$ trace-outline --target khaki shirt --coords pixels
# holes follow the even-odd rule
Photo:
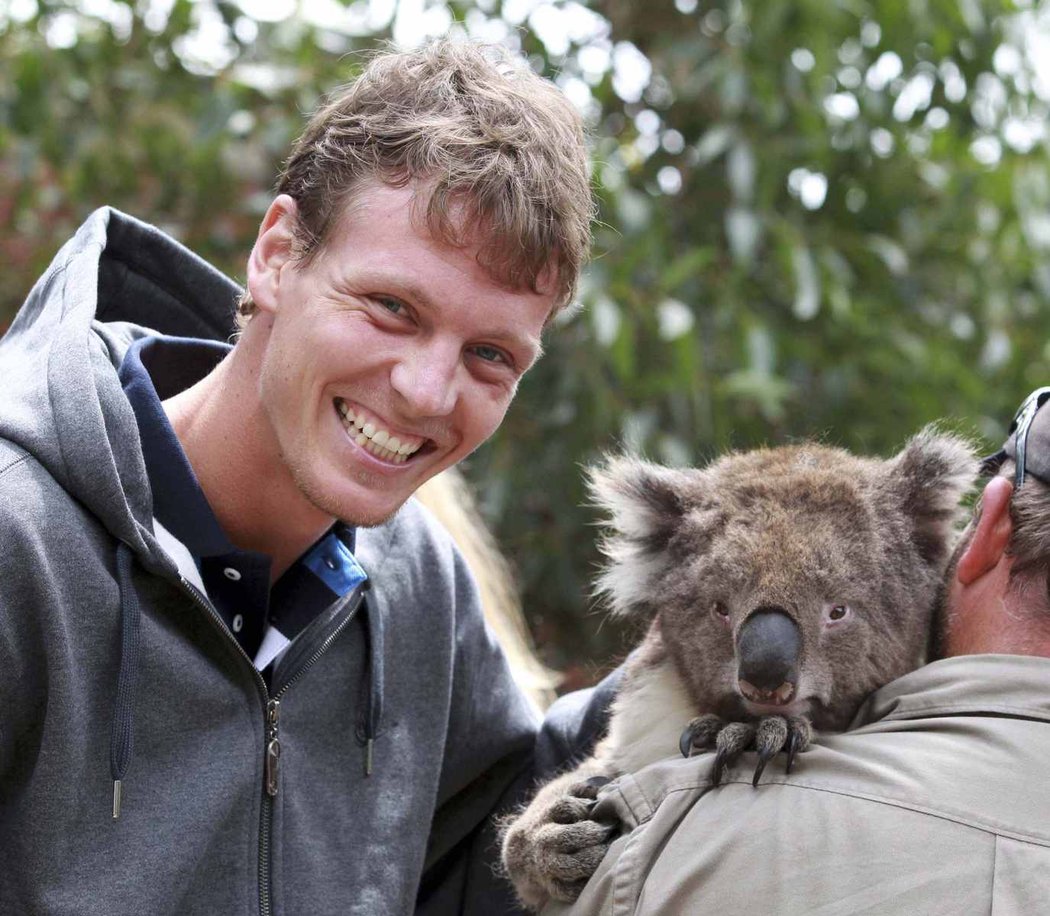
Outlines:
[[[714,757],[709,754],[690,759],[671,758],[619,779],[604,790],[595,815],[617,820],[624,829],[575,905],[550,905],[543,913],[577,916],[635,914],[821,914],[1050,914],[1050,658],[984,655],[942,659],[893,682],[870,696],[848,733],[818,736],[816,745],[797,758],[792,776],[783,774],[783,755],[768,764],[759,788],[750,786],[756,755],[746,753],[721,788],[712,789],[708,778]]]

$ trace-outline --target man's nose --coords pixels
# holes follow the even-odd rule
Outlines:
[[[449,415],[454,410],[458,396],[458,382],[461,365],[459,347],[446,344],[436,344],[426,347],[412,348],[396,363],[391,372],[391,384],[403,400],[406,411],[417,417],[441,417]]]

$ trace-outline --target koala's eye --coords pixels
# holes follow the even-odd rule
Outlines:
[[[829,622],[838,622],[843,620],[849,616],[851,612],[850,607],[844,604],[838,604],[831,607],[827,612],[827,617]]]
[[[716,618],[727,624],[729,623],[729,611],[726,605],[720,601],[715,601],[712,607],[712,612]]]

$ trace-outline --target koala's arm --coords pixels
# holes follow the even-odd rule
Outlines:
[[[505,821],[502,830],[503,865],[522,902],[538,909],[551,899],[570,902],[576,899],[604,856],[617,831],[616,825],[597,822],[589,817],[601,785],[678,751],[681,726],[697,714],[681,680],[667,661],[658,632],[654,629],[624,665],[622,675],[613,685],[617,693],[609,711],[607,735],[583,763],[544,786],[530,804],[516,817]]]
[[[587,759],[575,769],[560,776],[544,786],[528,806],[517,815],[507,819],[502,828],[502,857],[505,870],[521,900],[527,907],[539,909],[552,899],[569,902],[575,900],[603,858],[615,832],[614,826],[597,822],[590,818],[599,787],[619,775],[601,755]]]

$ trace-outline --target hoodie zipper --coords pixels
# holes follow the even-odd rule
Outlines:
[[[196,604],[207,613],[210,620],[225,636],[229,637],[252,671],[265,708],[264,783],[262,797],[258,864],[260,916],[272,916],[271,855],[273,800],[278,790],[280,748],[279,731],[280,699],[318,660],[354,618],[362,603],[365,589],[359,586],[348,604],[347,613],[335,628],[272,697],[265,681],[252,660],[240,645],[230,634],[225,622],[214,607],[191,582],[180,575],[181,583]]]
[[[259,863],[260,891],[260,916],[271,916],[272,909],[271,894],[271,845],[273,802],[278,790],[280,752],[279,729],[280,699],[316,662],[354,618],[363,600],[365,590],[359,586],[355,595],[348,604],[348,609],[343,618],[321,644],[267,702],[267,737],[264,769],[265,775],[265,789],[262,801],[262,818],[260,832],[260,859]]]

